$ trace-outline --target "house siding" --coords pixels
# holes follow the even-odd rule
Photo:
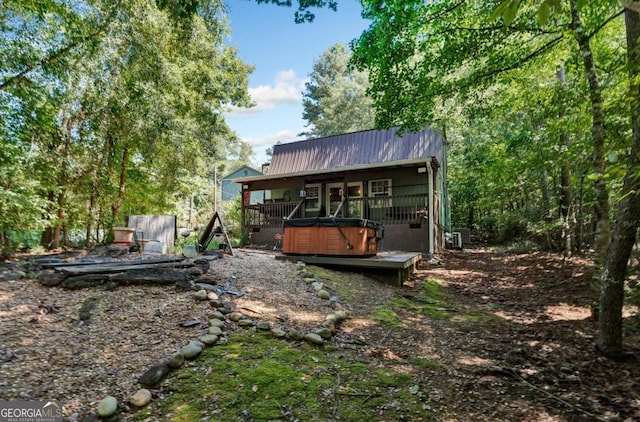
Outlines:
[[[233,180],[241,177],[258,176],[262,174],[258,171],[247,166],[245,166],[222,178],[220,183],[221,187],[221,201],[232,201],[237,199],[241,191],[241,185]],[[255,191],[251,193],[251,201],[258,203],[262,202],[264,197],[264,192],[260,191]]]

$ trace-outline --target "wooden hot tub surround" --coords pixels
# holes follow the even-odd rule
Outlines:
[[[383,236],[383,228],[378,222],[357,218],[345,218],[319,217],[317,218],[304,218],[285,220],[283,227],[283,241],[282,252],[286,254],[315,255],[353,256],[371,256],[376,255],[378,242]]]

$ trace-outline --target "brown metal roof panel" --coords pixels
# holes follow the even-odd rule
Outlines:
[[[412,159],[432,157],[442,160],[442,137],[429,128],[417,133],[408,133],[401,136],[396,136],[396,129],[377,131],[373,130],[300,141],[284,144],[275,145],[271,164],[269,170],[270,174],[285,174],[313,170],[338,168],[348,166],[373,164]]]

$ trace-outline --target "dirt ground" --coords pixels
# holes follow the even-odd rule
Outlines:
[[[339,348],[356,336],[369,344],[358,352],[372,364],[391,367],[416,356],[437,363],[442,370],[425,372],[419,381],[421,390],[429,392],[424,405],[439,415],[439,420],[570,421],[640,421],[640,358],[617,364],[599,356],[593,351],[597,325],[591,317],[591,306],[598,296],[589,285],[593,268],[588,260],[543,253],[510,254],[481,250],[450,251],[438,257],[441,265],[421,261],[418,272],[401,288],[392,285],[393,275],[350,272],[339,273],[341,282],[333,282],[335,290],[342,293],[342,304],[353,314],[331,341]],[[207,303],[195,302],[191,292],[178,291],[172,287],[127,286],[108,291],[97,289],[68,290],[40,286],[34,279],[26,278],[14,281],[0,281],[0,400],[61,400],[69,420],[80,420],[95,409],[96,402],[108,394],[124,399],[137,390],[136,379],[147,368],[175,351],[206,328],[207,314],[213,311]],[[242,298],[231,297],[235,308],[263,320],[293,325],[302,330],[312,327],[324,318],[327,306],[310,294],[310,288],[298,277],[294,263],[276,261],[271,251],[238,250],[238,257],[227,256],[211,265],[209,281],[246,293]],[[435,281],[445,294],[439,306],[440,318],[395,306],[401,325],[388,325],[375,320],[375,312],[397,298],[413,300],[425,280]],[[629,352],[640,353],[640,326],[636,308],[626,309],[625,343]],[[91,319],[84,321],[78,317],[83,305],[94,302]],[[180,321],[203,321],[188,327],[180,327]]]
[[[597,301],[598,294],[590,285],[593,269],[589,260],[578,258],[563,260],[561,256],[545,253],[503,254],[480,249],[448,253],[442,257],[443,265],[438,268],[425,267],[415,278],[438,277],[458,308],[478,311],[495,317],[478,324],[456,324],[453,316],[437,329],[434,353],[449,363],[453,376],[443,381],[456,385],[456,416],[466,420],[485,419],[541,421],[546,420],[615,420],[627,421],[640,420],[640,365],[637,359],[624,363],[615,363],[597,355],[594,350],[597,325],[591,314],[591,305]],[[629,352],[639,353],[640,341],[636,308],[625,309],[625,344]]]

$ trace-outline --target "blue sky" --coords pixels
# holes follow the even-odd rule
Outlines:
[[[314,62],[332,45],[339,42],[345,44],[358,37],[368,26],[368,21],[363,20],[360,15],[361,7],[357,0],[340,0],[337,13],[330,10],[315,10],[316,17],[313,23],[295,24],[294,19],[295,8],[281,7],[269,4],[260,4],[244,0],[228,0],[232,33],[230,43],[238,49],[239,57],[246,63],[256,67],[249,80],[249,92],[257,106],[250,109],[236,110],[226,115],[227,124],[244,140],[251,144],[255,153],[252,162],[257,170],[268,159],[264,150],[277,142],[289,142],[301,138],[296,135],[303,131],[306,122],[302,119],[302,92]]]

